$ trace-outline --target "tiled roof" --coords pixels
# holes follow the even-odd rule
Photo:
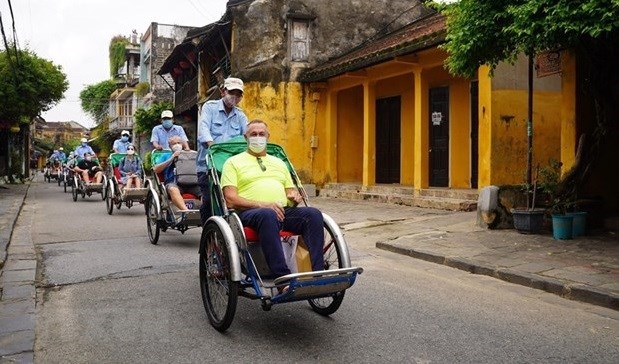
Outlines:
[[[300,81],[307,82],[323,81],[329,78],[348,72],[357,70],[386,61],[393,58],[435,46],[443,42],[445,38],[445,17],[437,13],[412,23],[379,39],[362,45],[341,56],[306,71],[300,77]]]

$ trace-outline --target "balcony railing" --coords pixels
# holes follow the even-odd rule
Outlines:
[[[109,126],[109,130],[126,129],[132,129],[133,127],[133,116],[117,116],[110,121]]]

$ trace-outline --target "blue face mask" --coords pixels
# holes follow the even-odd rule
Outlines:
[[[87,143],[81,143],[82,146],[85,147],[87,146]]]
[[[122,136],[121,139],[121,141],[125,142],[128,141],[129,137],[128,139],[128,136]]]
[[[170,129],[173,125],[173,120],[169,119],[165,119],[167,120],[163,120],[162,124],[165,129]]]

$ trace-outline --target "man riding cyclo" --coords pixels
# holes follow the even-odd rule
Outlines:
[[[96,184],[101,184],[103,177],[103,171],[96,160],[96,155],[93,153],[86,153],[83,159],[79,160],[74,168],[74,172],[81,175],[83,180],[86,184],[90,184],[92,179],[94,178]]]
[[[269,135],[268,128],[265,122],[260,120],[253,120],[248,125],[245,137],[248,143],[248,149],[244,152],[229,158],[223,165],[221,183],[227,206],[236,209],[243,225],[250,227],[258,233],[260,244],[270,270],[277,278],[291,273],[285,258],[279,234],[280,230],[289,231],[302,236],[309,250],[312,270],[319,271],[323,269],[323,252],[324,234],[322,213],[314,207],[296,207],[303,200],[294,184],[287,166],[281,159],[267,154],[266,148]]]
[[[197,184],[187,188],[178,183],[177,182],[177,176],[175,172],[176,162],[183,151],[185,143],[181,137],[177,135],[169,137],[168,141],[167,141],[172,153],[162,155],[167,158],[163,161],[157,160],[155,165],[153,167],[153,171],[158,174],[163,174],[163,182],[167,191],[171,201],[179,212],[185,212],[189,211],[185,203],[183,196],[184,193],[189,193],[196,197],[200,197],[200,191]],[[195,178],[195,173],[193,175]]]

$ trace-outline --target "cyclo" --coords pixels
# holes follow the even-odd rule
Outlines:
[[[149,180],[144,179],[144,176],[140,176],[143,180],[143,187],[139,188],[129,188],[123,187],[121,190],[121,176],[119,168],[119,165],[122,160],[127,154],[125,153],[111,153],[108,158],[108,164],[106,174],[107,178],[107,182],[105,186],[105,192],[106,210],[111,216],[115,205],[118,210],[124,203],[127,208],[131,208],[135,202],[144,203],[147,197],[149,190],[148,186]],[[144,165],[137,155],[133,158],[137,158],[143,172],[144,170]]]
[[[177,184],[181,189],[186,190],[181,194],[188,211],[178,211],[171,201],[165,185],[164,175],[153,172],[152,182],[147,185],[148,191],[145,208],[146,212],[148,237],[152,244],[157,244],[161,230],[165,232],[169,229],[179,230],[183,235],[189,229],[201,226],[200,210],[201,200],[199,194],[189,191],[197,189],[197,177],[195,169],[197,155],[197,151],[182,151],[176,162],[174,171]],[[172,155],[172,151],[168,150],[159,151],[155,150],[151,153],[151,161],[153,166],[166,160]]]
[[[296,264],[297,272],[274,279],[267,278],[271,273],[266,262],[258,241],[258,234],[250,228],[242,226],[239,216],[232,210],[227,208],[219,178],[224,162],[230,157],[246,150],[246,141],[234,141],[210,145],[207,161],[210,184],[211,209],[213,214],[204,225],[199,248],[199,276],[203,302],[210,324],[217,330],[223,332],[231,325],[235,314],[238,296],[261,300],[261,307],[267,312],[275,304],[306,300],[314,311],[321,315],[327,316],[337,311],[343,300],[345,291],[353,285],[358,274],[363,272],[362,268],[352,266],[347,245],[339,227],[331,217],[323,213],[325,239],[323,248],[324,270],[312,271],[308,256],[302,259],[297,258],[303,254],[303,244],[297,243],[296,250],[287,253],[284,249],[289,268],[294,271],[292,265]],[[279,145],[268,143],[267,152],[282,159],[288,167],[295,185],[303,198],[303,204],[308,206],[307,194],[285,152]],[[284,248],[288,244],[293,234],[285,231],[280,231]],[[288,285],[287,291],[278,289]]]
[[[44,169],[44,180],[47,180],[47,182],[51,182],[52,178],[56,180],[59,186],[60,186],[62,175],[62,161],[57,158],[50,158],[46,162]]]
[[[81,195],[83,199],[87,195],[90,197],[93,193],[100,193],[103,201],[106,198],[105,193],[105,189],[104,187],[107,183],[107,177],[103,175],[101,183],[86,183],[83,179],[82,174],[74,171],[73,176],[73,183],[71,187],[72,193],[72,198],[74,202],[77,201],[78,195],[82,194]],[[100,170],[100,166],[98,158],[94,158],[93,160],[97,165]],[[77,163],[79,164],[79,160]]]
[[[75,165],[74,163],[69,165],[70,161],[66,161],[62,166],[62,177],[61,177],[63,184],[64,192],[66,193],[67,192],[67,188],[71,188],[72,189],[74,185],[74,173],[73,169]]]

